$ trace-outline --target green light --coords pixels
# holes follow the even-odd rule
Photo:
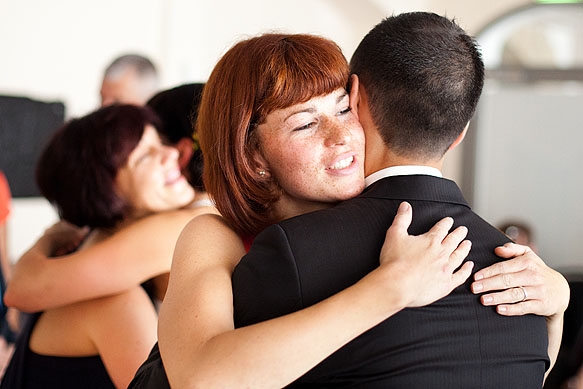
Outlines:
[[[570,3],[583,3],[583,0],[536,0],[537,3],[551,4]]]

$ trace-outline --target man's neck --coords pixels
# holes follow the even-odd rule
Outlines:
[[[368,176],[376,172],[389,167],[400,166],[425,166],[434,168],[440,171],[442,170],[443,162],[443,158],[436,161],[429,160],[429,161],[416,158],[410,158],[393,154],[385,149],[385,152],[376,156],[367,154],[365,160],[365,176]]]

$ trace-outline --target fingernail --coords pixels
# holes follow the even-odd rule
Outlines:
[[[492,302],[493,300],[494,299],[490,296],[484,296],[482,297],[483,303],[488,304]]]
[[[479,283],[474,283],[472,286],[472,290],[475,292],[479,292],[483,290],[483,284]]]
[[[501,306],[503,305],[497,307],[498,312],[503,313],[505,313],[507,311],[507,307],[505,306]]]
[[[483,279],[484,277],[483,275],[479,273],[475,273],[474,278],[477,281]]]

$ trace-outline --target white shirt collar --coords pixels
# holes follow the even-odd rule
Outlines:
[[[394,166],[382,169],[370,175],[365,178],[365,183],[366,187],[383,178],[391,176],[408,175],[429,175],[438,177],[442,177],[441,171],[433,167],[425,166],[408,165],[406,166]]]

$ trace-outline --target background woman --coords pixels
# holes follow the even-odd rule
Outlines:
[[[152,213],[185,207],[194,200],[194,191],[179,171],[177,150],[162,144],[156,129],[159,120],[150,109],[129,106],[110,106],[68,123],[55,133],[39,160],[37,168],[37,180],[41,192],[57,209],[62,219],[78,226],[88,226],[91,230],[78,250],[83,251],[115,233],[124,226]],[[125,387],[155,341],[157,316],[150,298],[141,286],[137,285],[118,294],[46,310],[32,316],[26,326],[2,383],[2,387]],[[61,224],[49,230],[47,234],[58,233],[65,227]]]
[[[157,93],[147,103],[162,121],[158,130],[164,142],[179,148],[179,164],[184,175],[195,190],[193,202],[182,208],[153,214],[122,227],[109,237],[83,250],[66,255],[60,255],[58,261],[46,259],[57,254],[48,248],[70,245],[76,241],[81,231],[75,232],[69,227],[69,234],[51,232],[43,235],[15,264],[13,281],[7,289],[6,304],[28,312],[33,312],[120,292],[155,277],[153,282],[161,293],[156,298],[161,301],[165,289],[173,251],[178,235],[190,219],[203,213],[217,213],[202,184],[202,152],[193,148],[191,120],[195,120],[203,84],[187,84]]]

